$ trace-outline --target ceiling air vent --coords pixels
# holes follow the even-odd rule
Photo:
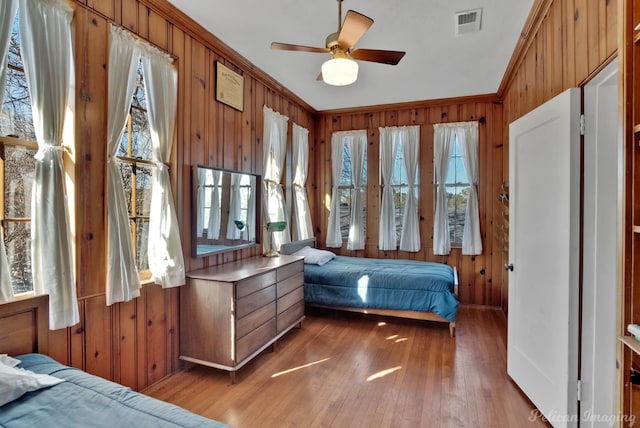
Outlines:
[[[482,11],[481,7],[480,9],[469,10],[456,13],[455,16],[455,35],[458,36],[469,33],[476,32],[480,31]]]

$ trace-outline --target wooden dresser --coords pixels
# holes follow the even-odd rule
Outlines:
[[[235,382],[235,372],[304,319],[303,257],[281,255],[277,257],[255,257],[187,273],[188,283],[180,290],[181,310],[180,359],[230,371],[232,382]]]

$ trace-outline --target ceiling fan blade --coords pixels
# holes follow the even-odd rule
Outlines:
[[[341,48],[345,50],[351,49],[370,27],[374,23],[373,19],[354,11],[349,10],[346,15],[342,27],[338,36],[338,43]]]
[[[358,49],[351,52],[350,54],[353,59],[372,62],[381,63],[392,65],[397,65],[402,58],[405,54],[405,52],[399,51],[380,50],[370,49]]]
[[[326,53],[331,51],[327,48],[312,47],[306,46],[289,44],[276,42],[271,42],[271,48],[278,50],[297,51],[317,53]]]

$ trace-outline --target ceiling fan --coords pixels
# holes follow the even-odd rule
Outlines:
[[[272,49],[318,53],[331,53],[331,58],[322,65],[320,74],[317,79],[331,85],[342,86],[354,83],[357,78],[358,65],[353,59],[392,65],[397,65],[406,52],[397,51],[370,49],[354,49],[355,45],[375,21],[367,16],[351,10],[347,11],[343,24],[342,21],[342,0],[338,0],[338,31],[326,37],[326,48],[313,47],[274,42],[270,43]]]

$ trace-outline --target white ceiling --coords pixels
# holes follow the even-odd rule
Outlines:
[[[405,57],[395,66],[359,61],[360,69],[357,82],[347,87],[333,87],[316,80],[322,63],[331,56],[327,54],[271,50],[271,41],[319,47],[325,47],[325,37],[338,29],[338,4],[336,0],[168,0],[252,63],[290,90],[318,111],[355,107],[496,93],[534,0],[343,0],[343,16],[349,8],[372,18],[375,22],[357,44],[356,48],[379,49],[407,51]],[[456,37],[454,33],[455,13],[482,7],[482,31]]]

